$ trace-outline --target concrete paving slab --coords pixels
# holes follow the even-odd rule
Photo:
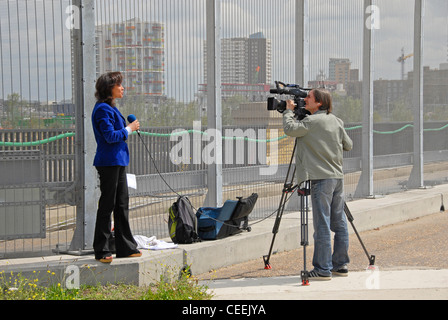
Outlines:
[[[364,272],[351,272],[348,277],[334,277],[328,281],[311,281],[309,286],[302,285],[300,276],[222,280],[210,281],[208,285],[216,300],[448,300],[448,270],[416,270],[382,271],[378,269],[374,271],[368,270]]]

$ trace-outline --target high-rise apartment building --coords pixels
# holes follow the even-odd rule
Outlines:
[[[142,22],[137,17],[123,22],[97,26],[96,30],[97,56],[97,72],[98,76],[103,73],[113,71],[121,71],[124,76],[124,86],[128,94],[144,95],[149,96],[163,96],[165,92],[164,72],[165,68],[164,26],[162,23],[152,22]]]
[[[345,86],[343,87],[346,88],[348,83],[350,80],[350,71],[351,63],[349,59],[330,58],[329,65],[329,80],[334,81]]]
[[[264,37],[263,33],[260,32],[249,36],[249,38],[226,38],[221,40],[221,79],[223,84],[271,84],[271,40]],[[205,66],[207,57],[205,44],[204,49],[204,54]],[[207,70],[204,68],[205,75],[204,76],[206,83],[207,75]]]
[[[248,62],[248,67],[249,83],[254,84],[271,84],[271,41],[264,37],[263,33],[260,32],[250,35],[248,44],[249,48],[248,53],[249,57]]]

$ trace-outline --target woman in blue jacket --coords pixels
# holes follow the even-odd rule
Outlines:
[[[123,78],[121,72],[110,72],[100,76],[96,83],[96,94],[97,102],[92,113],[92,124],[97,146],[94,163],[99,175],[101,195],[99,200],[93,246],[96,259],[104,263],[112,263],[112,253],[109,247],[109,242],[111,235],[111,212],[114,216],[114,224],[116,257],[137,257],[141,255],[130,229],[128,218],[129,212],[129,198],[126,171],[129,161],[129,150],[126,141],[130,133],[139,129],[139,122],[135,121],[127,126],[125,119],[115,105],[115,100],[123,97],[124,89],[122,85]]]

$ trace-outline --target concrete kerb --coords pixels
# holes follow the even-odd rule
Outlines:
[[[0,260],[0,271],[18,273],[25,277],[44,279],[50,283],[58,282],[62,285],[68,285],[79,278],[79,284],[85,284],[128,283],[138,285],[146,285],[159,281],[161,277],[176,278],[183,266],[189,266],[192,273],[196,275],[208,272],[212,270],[259,258],[261,267],[263,267],[263,255],[267,255],[272,239],[272,230],[276,216],[253,225],[251,232],[244,232],[224,239],[213,241],[205,241],[188,245],[181,245],[176,249],[157,251],[142,250],[143,256],[139,258],[130,258],[116,259],[110,264],[103,264],[95,260],[92,255],[79,256],[61,255],[36,258],[10,259]],[[448,184],[424,189],[410,190],[402,193],[389,195],[373,199],[365,199],[353,201],[347,203],[354,218],[354,224],[359,232],[376,228],[439,212],[441,205],[441,195],[448,195]],[[289,251],[300,248],[300,216],[298,212],[289,213],[285,212],[275,242],[273,252]],[[311,245],[313,231],[312,222],[310,214],[309,229],[309,240]],[[350,232],[354,231],[349,227]]]
[[[7,275],[12,272],[15,277],[22,277],[26,279],[39,279],[39,283],[43,285],[50,285],[59,283],[64,286],[69,287],[77,287],[81,284],[92,285],[114,283],[124,283],[138,285],[146,285],[159,281],[162,276],[166,278],[178,277],[178,273],[184,265],[185,258],[184,252],[180,250],[152,251],[142,250],[142,257],[136,258],[128,258],[114,259],[112,263],[108,264],[104,264],[94,259],[93,255],[76,256],[68,255],[49,256],[38,258],[28,258],[4,260],[0,260],[0,272],[4,272]]]
[[[442,185],[440,186],[409,190],[405,192],[389,195],[375,199],[363,199],[346,203],[351,211],[354,218],[354,223],[358,231],[364,231],[413,219],[436,213],[441,209],[441,195],[446,196],[448,189],[448,185]]]
[[[243,232],[221,240],[213,241],[205,241],[191,245],[182,245],[187,257],[187,262],[191,267],[194,274],[200,274],[224,267],[255,259],[260,259],[260,267],[263,263],[262,256],[267,254],[272,240],[272,230],[274,219],[269,219],[252,227],[252,232]],[[281,223],[279,232],[276,237],[273,251],[286,251],[295,249],[300,246],[299,222],[297,213],[292,213],[284,216]]]

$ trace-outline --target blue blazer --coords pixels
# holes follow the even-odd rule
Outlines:
[[[96,166],[128,166],[129,162],[129,150],[126,141],[128,138],[128,132],[126,128],[126,120],[117,108],[113,107],[106,103],[101,103],[97,102],[92,113],[92,124],[95,137],[97,144],[97,148],[93,165]]]

